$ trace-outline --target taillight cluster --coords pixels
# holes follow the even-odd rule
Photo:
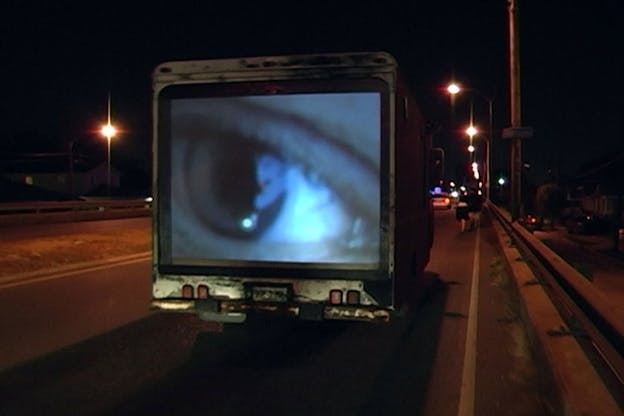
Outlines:
[[[185,284],[182,288],[182,297],[186,299],[192,299],[196,297],[199,299],[204,299],[208,298],[209,294],[209,288],[205,285],[199,285],[197,288],[197,293],[195,297],[195,288],[190,284]]]
[[[329,303],[333,305],[340,305],[344,304],[349,305],[359,305],[361,298],[360,292],[356,290],[347,290],[346,293],[338,289],[334,289],[329,292]],[[185,284],[182,288],[182,297],[186,299],[207,299],[209,296],[209,288],[205,285],[198,285],[196,289],[192,284]]]
[[[360,305],[360,292],[356,290],[347,290],[345,295],[342,290],[336,289],[332,289],[329,294],[329,303],[333,305],[340,305],[344,303],[348,305]]]

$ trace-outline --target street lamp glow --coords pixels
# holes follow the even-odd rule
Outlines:
[[[109,140],[116,135],[117,131],[115,127],[110,124],[110,121],[108,124],[103,126],[101,129],[101,134]]]
[[[460,92],[461,90],[461,89],[457,84],[453,83],[452,83],[448,85],[447,90],[451,95],[454,95]]]
[[[478,129],[472,125],[466,129],[466,133],[471,139],[478,133]]]
[[[110,94],[109,92],[108,101],[108,106],[107,110],[108,113],[107,124],[101,127],[101,133],[107,140],[107,185],[108,195],[110,198],[111,190],[111,138],[115,136],[117,132],[116,128],[111,124],[111,105]]]
[[[480,176],[479,177],[478,164],[475,162],[473,162],[472,165],[472,169],[474,178],[478,180],[479,180]]]
[[[473,153],[475,150],[475,146],[471,145],[469,145],[467,149],[470,153]]]
[[[505,179],[501,177],[501,178],[498,179],[498,184],[502,186],[503,185],[504,185],[506,181],[505,180]]]

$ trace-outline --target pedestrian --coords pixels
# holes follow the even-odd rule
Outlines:
[[[463,233],[466,229],[467,223],[469,220],[469,207],[466,200],[462,195],[456,205],[455,210],[456,220],[460,222],[460,228]]]
[[[467,199],[469,222],[469,229],[471,230],[477,228],[480,224],[480,219],[483,200],[481,195],[477,192],[472,192]]]

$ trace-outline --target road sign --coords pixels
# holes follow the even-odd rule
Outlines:
[[[515,138],[524,139],[533,138],[533,127],[510,127],[508,128],[504,128],[502,132],[502,137],[506,139],[510,139]]]

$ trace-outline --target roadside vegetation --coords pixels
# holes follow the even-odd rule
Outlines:
[[[85,262],[101,260],[122,256],[151,251],[151,235],[149,230],[127,229],[121,229],[106,233],[76,234],[10,241],[0,241],[0,277],[32,272]]]

